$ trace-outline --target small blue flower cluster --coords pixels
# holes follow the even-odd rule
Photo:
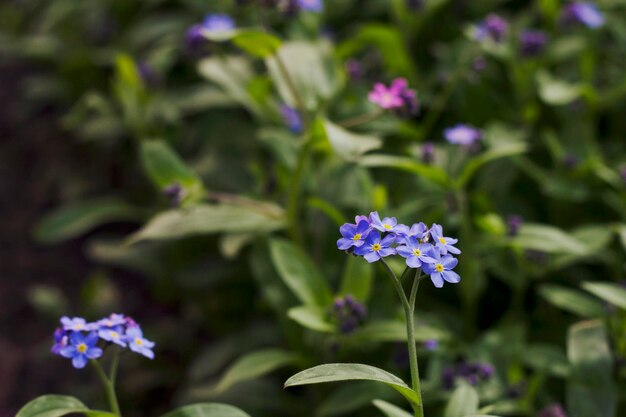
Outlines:
[[[368,216],[356,216],[354,224],[346,223],[340,227],[341,238],[337,242],[338,249],[347,251],[356,255],[362,256],[370,263],[377,261],[384,257],[398,254],[406,259],[407,266],[411,268],[420,268],[429,275],[433,283],[437,288],[441,288],[445,281],[452,283],[460,283],[460,276],[453,270],[459,261],[451,254],[461,254],[460,250],[454,246],[458,240],[453,238],[444,236],[442,226],[434,223],[430,229],[422,222],[414,224],[410,227],[397,222],[396,218],[385,217],[381,220],[378,212],[373,212]]]
[[[331,313],[333,317],[338,323],[339,329],[342,334],[348,334],[353,333],[364,320],[367,314],[367,310],[365,306],[357,301],[352,295],[349,294],[344,297],[339,297],[334,300]]]
[[[72,360],[73,366],[78,369],[84,368],[89,359],[96,359],[102,356],[104,350],[97,345],[100,340],[118,345],[122,347],[127,347],[132,351],[151,359],[154,358],[153,348],[155,343],[144,338],[141,328],[132,318],[119,314],[111,314],[110,316],[89,324],[84,318],[77,317],[71,318],[63,316],[60,320],[61,326],[56,329],[54,335],[54,344],[51,349],[52,353]]]
[[[463,379],[471,385],[476,385],[481,381],[489,380],[494,375],[494,369],[492,365],[476,362],[467,362],[463,361],[454,366],[444,368],[442,375],[442,381],[444,389],[449,390],[453,390],[456,379]]]

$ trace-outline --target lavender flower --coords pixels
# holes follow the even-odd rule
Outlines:
[[[406,242],[410,238],[422,239],[427,235],[428,229],[426,225],[422,222],[413,224],[409,229],[408,225],[400,224],[395,227],[395,231],[399,242],[404,241]]]
[[[303,126],[302,119],[300,113],[294,108],[287,105],[281,105],[280,110],[282,117],[285,123],[289,129],[292,133],[298,134],[302,132]]]
[[[236,26],[234,20],[229,16],[225,14],[208,14],[204,19],[202,23],[202,27],[203,31],[212,33],[217,34],[227,34],[235,30]]]
[[[396,217],[386,217],[381,220],[378,212],[370,212],[371,226],[374,228],[382,232],[396,232],[396,226],[398,225]]]
[[[523,56],[529,57],[533,57],[537,56],[542,53],[546,44],[548,39],[546,33],[540,30],[536,30],[526,29],[520,35],[519,40],[521,45],[520,47],[520,51]]]
[[[69,341],[67,331],[60,327],[55,330],[54,335],[54,343],[51,349],[51,353],[56,354],[54,355],[59,355],[61,350],[62,349],[67,346]]]
[[[577,23],[581,24],[589,28],[594,29],[601,27],[605,21],[604,17],[595,4],[590,2],[581,2],[577,1],[569,4],[564,8],[562,13],[563,19],[567,24]]]
[[[422,264],[422,268],[425,273],[429,275],[435,287],[439,288],[443,287],[445,281],[451,283],[458,283],[461,279],[459,275],[451,270],[458,264],[458,260],[450,255],[441,256],[434,251],[430,253],[435,262]]]
[[[124,328],[120,325],[114,327],[108,328],[102,328],[98,330],[98,335],[101,339],[118,345],[123,347],[127,346],[125,339]]]
[[[519,233],[519,229],[520,229],[524,222],[523,218],[521,216],[517,215],[509,215],[506,222],[507,226],[507,232],[508,236],[514,237],[515,236]]]
[[[141,328],[138,326],[127,328],[125,342],[128,343],[129,348],[134,352],[138,353],[150,359],[154,359],[154,353],[152,349],[155,345],[155,343],[144,338]]]
[[[462,124],[458,124],[450,128],[444,129],[444,137],[449,143],[461,145],[467,147],[471,146],[478,142],[482,139],[482,131],[470,125]]]
[[[394,255],[397,251],[395,249],[390,247],[395,241],[395,235],[390,234],[381,239],[380,235],[374,232],[369,234],[365,242],[362,246],[355,248],[354,253],[365,258],[368,263],[375,262],[386,256]]]
[[[434,351],[438,349],[439,345],[439,344],[438,340],[434,339],[430,339],[423,342],[423,348],[429,351]]]
[[[178,207],[182,202],[187,194],[185,188],[179,183],[175,182],[167,186],[163,189],[163,195],[169,199],[171,207]]]
[[[445,255],[449,252],[453,254],[459,254],[462,252],[454,246],[458,241],[458,239],[443,236],[443,230],[442,226],[434,223],[431,227],[429,232],[436,249],[437,249],[441,255]]]
[[[411,268],[418,268],[425,267],[425,264],[430,263],[436,263],[435,255],[436,257],[435,250],[432,244],[428,243],[421,243],[414,237],[410,237],[405,240],[405,245],[398,246],[396,250],[398,254],[406,259],[406,265]]]
[[[297,0],[297,4],[300,10],[308,11],[311,12],[320,13],[322,12],[324,8],[324,4],[322,0]]]
[[[80,331],[73,331],[70,335],[70,344],[60,349],[59,354],[64,357],[72,360],[72,365],[78,369],[84,368],[89,359],[95,359],[103,355],[102,349],[96,346],[98,340],[98,336],[96,332],[91,332],[84,336]]]
[[[509,26],[506,20],[495,14],[491,13],[485,17],[485,19],[475,26],[474,38],[478,40],[486,40],[488,39],[498,43],[503,41],[507,35]]]
[[[335,321],[338,323],[340,332],[344,334],[349,334],[354,332],[365,318],[367,314],[367,311],[365,306],[357,301],[352,295],[348,294],[344,297],[339,297],[333,302],[332,315]]]
[[[433,143],[431,142],[425,142],[422,146],[421,150],[422,152],[422,162],[426,164],[430,164],[434,162],[435,158],[435,147]]]
[[[77,317],[71,318],[64,316],[60,320],[64,330],[69,331],[88,331],[93,330],[98,326],[94,323],[87,323],[84,318]]]
[[[445,390],[453,390],[456,379],[463,379],[471,385],[476,385],[481,381],[485,381],[493,377],[494,369],[492,365],[476,362],[470,362],[462,361],[453,366],[445,367],[442,373],[442,384]]]
[[[348,250],[353,247],[357,248],[363,245],[370,232],[370,223],[364,220],[360,220],[357,224],[352,224],[346,223],[340,227],[340,232],[342,236],[337,242],[338,249],[343,250]]]

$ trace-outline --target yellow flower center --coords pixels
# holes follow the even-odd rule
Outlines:
[[[143,342],[140,338],[136,338],[135,341],[136,345],[141,346],[142,346]]]
[[[443,272],[444,270],[444,266],[440,263],[439,263],[435,265],[435,268],[437,272]]]
[[[361,235],[362,234],[358,233],[353,236],[353,240],[359,240],[361,239]]]
[[[415,249],[414,248],[413,253],[416,256],[420,256],[422,255],[421,250],[417,249]]]
[[[83,325],[81,324],[74,324],[73,326],[73,330],[78,331],[82,330],[83,329]]]
[[[83,343],[79,343],[76,349],[79,353],[85,353],[87,349],[87,345]]]
[[[371,246],[371,247],[373,251],[378,251],[382,248],[380,244],[378,243],[376,243]]]
[[[446,244],[446,240],[442,237],[439,237],[438,239],[440,243],[445,244]]]
[[[388,224],[384,224],[383,226],[385,229],[389,230],[393,227],[392,226]]]
[[[119,333],[115,332],[116,331],[111,331],[111,333],[110,334],[112,338],[117,338],[115,339],[119,338]]]

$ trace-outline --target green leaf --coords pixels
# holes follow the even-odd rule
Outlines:
[[[232,39],[234,44],[252,56],[263,58],[267,57],[275,53],[280,47],[282,42],[279,38],[268,33],[256,30],[239,30]]]
[[[197,176],[187,167],[185,163],[166,142],[159,140],[150,140],[141,142],[141,159],[143,167],[146,173],[159,190],[173,184],[178,183],[186,189],[192,190],[197,187],[201,187],[201,182]]]
[[[242,233],[246,232],[258,234],[267,233],[284,228],[284,216],[281,208],[263,203],[258,203],[256,207],[252,203],[248,205],[233,205],[229,204],[209,205],[196,205],[188,208],[164,211],[153,218],[140,230],[131,236],[129,242],[133,243],[144,240],[172,240],[197,235],[218,233],[223,232]]]
[[[238,383],[260,377],[282,367],[296,363],[301,357],[297,354],[279,349],[270,348],[249,353],[237,360],[225,373],[215,388],[216,393],[221,393],[226,391]]]
[[[445,171],[438,167],[421,163],[412,158],[397,156],[377,154],[363,156],[359,161],[360,166],[375,168],[391,168],[416,174],[432,182],[442,186],[447,186],[449,182],[449,178]]]
[[[548,253],[558,253],[585,256],[589,254],[587,246],[569,234],[555,227],[541,224],[525,224],[520,229],[518,234],[512,241],[513,244],[522,248],[542,251]]]
[[[339,364],[326,364],[307,369],[289,378],[285,383],[285,388],[295,386],[320,383],[356,380],[366,380],[380,382],[385,384],[394,389],[404,396],[407,400],[413,404],[419,404],[419,400],[416,393],[404,383],[401,379],[390,373],[378,368],[372,366],[361,364],[337,363]]]
[[[532,344],[524,350],[523,355],[524,363],[537,372],[547,373],[562,378],[566,377],[569,373],[569,363],[567,357],[560,347],[546,344]]]
[[[32,400],[19,410],[15,417],[59,417],[71,414],[81,414],[90,417],[115,417],[114,414],[102,411],[90,410],[79,400],[74,397],[57,395],[45,395]]]
[[[543,101],[552,105],[563,105],[571,103],[580,97],[583,91],[581,84],[571,84],[565,81],[555,78],[546,71],[539,71],[536,76],[536,78],[539,88],[539,94]]]
[[[447,405],[444,413],[444,417],[464,417],[475,413],[478,411],[479,401],[479,397],[477,392],[473,387],[466,383],[461,383],[454,391]]]
[[[567,348],[569,360],[572,366],[572,376],[567,380],[566,400],[568,413],[580,417],[614,417],[616,405],[615,388],[612,381],[612,358],[605,328],[601,321],[595,320],[578,323],[569,328]]]
[[[327,307],[330,303],[332,298],[330,291],[323,277],[315,265],[305,252],[292,243],[284,239],[272,239],[270,242],[270,252],[272,261],[281,278],[301,302],[310,306],[317,306],[322,309]]]
[[[164,414],[162,417],[250,417],[248,414],[237,408],[230,405],[215,403],[199,403],[185,406]]]
[[[37,225],[34,231],[34,237],[39,242],[49,244],[58,243],[81,235],[102,224],[116,221],[141,219],[144,211],[133,207],[121,200],[113,198],[103,198],[96,200],[84,201],[62,206],[44,217]]]
[[[362,259],[358,257],[350,256],[346,258],[340,293],[345,296],[349,294],[362,302],[366,302],[369,298],[371,288],[374,275],[374,268]]]
[[[412,414],[400,408],[395,405],[382,400],[377,399],[372,402],[374,406],[375,406],[381,411],[388,417],[412,417]]]
[[[345,384],[338,386],[322,400],[316,410],[316,417],[343,416],[349,414],[353,415],[358,410],[370,405],[373,399],[378,398],[393,398],[397,393],[387,387],[387,386],[370,381],[355,381],[349,384]]]
[[[315,331],[327,333],[334,333],[337,331],[337,327],[333,324],[327,321],[323,310],[309,306],[300,306],[289,309],[287,313],[287,316],[304,327]]]
[[[626,289],[623,287],[617,284],[609,282],[584,282],[582,285],[583,288],[600,298],[618,307],[626,309]]]
[[[325,119],[324,124],[326,135],[332,149],[341,157],[347,161],[357,161],[365,153],[372,150],[379,149],[382,145],[382,140],[377,137],[353,133]]]
[[[539,289],[539,293],[545,300],[558,307],[574,314],[584,317],[600,317],[606,315],[606,310],[602,304],[592,297],[580,291],[562,286],[550,284],[544,284]]]

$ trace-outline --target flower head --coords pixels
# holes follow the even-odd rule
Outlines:
[[[207,41],[203,35],[203,26],[200,24],[193,24],[187,31],[185,37],[185,42],[188,49],[192,51],[196,50],[203,45]]]
[[[324,8],[324,4],[322,0],[297,0],[297,5],[300,10],[308,11],[317,13],[321,13],[322,12]]]
[[[450,143],[465,146],[470,146],[478,142],[482,139],[482,131],[470,125],[464,124],[458,124],[450,128],[444,129],[444,136],[446,140]]]
[[[302,119],[299,111],[294,108],[287,105],[280,105],[280,112],[285,123],[289,129],[293,133],[298,134],[302,132],[303,126]]]
[[[126,325],[126,317],[122,314],[113,313],[109,316],[104,318],[97,321],[96,324],[101,328],[112,328],[117,326]]]
[[[396,232],[396,228],[398,224],[396,217],[386,217],[381,220],[378,212],[372,212],[370,215],[371,222],[371,226],[376,229],[382,232]]]
[[[373,88],[368,95],[368,100],[386,110],[394,110],[400,112],[405,112],[412,115],[418,112],[418,104],[415,91],[408,88],[408,83],[406,79],[402,78],[396,78],[389,87],[381,83],[374,84]]]
[[[576,1],[569,4],[563,9],[563,18],[566,23],[578,23],[593,29],[600,27],[604,24],[605,20],[603,15],[594,3],[588,2],[582,2]]]
[[[400,241],[401,240],[407,240],[413,237],[417,239],[421,239],[425,237],[428,231],[427,226],[422,222],[413,224],[410,228],[406,225],[400,224],[395,227],[395,231]]]
[[[438,250],[441,255],[445,255],[449,252],[453,254],[459,254],[462,252],[457,248],[452,245],[457,244],[458,239],[443,236],[443,230],[442,226],[437,224],[433,224],[429,232],[434,245]]]
[[[407,266],[413,268],[418,268],[422,267],[427,263],[432,263],[436,262],[435,256],[437,255],[432,244],[428,243],[421,243],[416,237],[412,236],[405,239],[405,244],[401,245],[396,248],[397,253],[406,259]]]
[[[494,369],[492,365],[483,363],[462,361],[453,366],[451,366],[444,368],[442,376],[444,389],[449,390],[454,389],[454,382],[458,379],[463,379],[471,385],[476,385],[481,381],[489,380],[493,376]]]
[[[154,359],[154,353],[152,349],[155,345],[155,343],[144,338],[141,328],[138,326],[127,328],[125,340],[131,350],[144,356],[150,359]]]
[[[356,224],[346,223],[340,227],[340,232],[342,236],[337,242],[338,249],[343,250],[347,250],[353,247],[357,248],[363,245],[370,232],[370,224],[365,220],[361,220]]]
[[[520,34],[519,39],[521,45],[520,47],[520,51],[523,56],[530,57],[536,56],[540,54],[543,50],[548,40],[547,35],[544,31],[527,29]]]
[[[88,331],[93,330],[98,326],[94,323],[87,323],[84,318],[77,317],[71,318],[64,316],[60,320],[64,330],[69,331]]]
[[[507,234],[512,237],[517,235],[520,229],[524,222],[524,219],[519,215],[509,215],[506,220],[507,226]]]
[[[235,30],[236,26],[234,20],[229,16],[225,14],[208,14],[204,19],[202,23],[202,29],[205,31],[215,33],[226,34],[231,32]]]
[[[435,147],[433,143],[431,142],[424,142],[421,148],[422,154],[422,162],[426,164],[430,164],[434,162],[435,158]]]
[[[423,263],[422,268],[425,273],[430,275],[431,280],[436,287],[439,288],[443,287],[445,281],[452,283],[456,283],[460,282],[460,276],[452,270],[458,263],[458,260],[450,255],[441,256],[435,251],[431,253],[435,261],[431,263]]]
[[[78,369],[84,368],[89,359],[95,359],[101,356],[103,352],[102,349],[96,346],[98,339],[98,334],[95,332],[90,332],[85,336],[79,331],[74,331],[70,333],[69,339],[70,343],[66,346],[60,349],[59,354],[64,357],[72,360],[72,365]]]
[[[116,344],[125,348],[127,345],[125,340],[124,327],[120,325],[114,327],[102,328],[98,330],[98,336],[102,339],[109,342]]]
[[[488,39],[497,42],[502,42],[507,34],[509,25],[507,21],[498,15],[491,13],[485,17],[485,19],[476,25],[474,36],[476,40],[484,40]]]
[[[68,345],[69,341],[67,331],[60,327],[57,327],[54,333],[54,343],[50,350],[54,354],[59,355],[62,348]]]
[[[434,339],[429,339],[425,341],[424,340],[423,345],[424,349],[431,351],[434,351],[438,349],[439,345],[439,344],[438,340]]]
[[[339,330],[344,334],[348,334],[354,332],[365,318],[367,314],[367,310],[365,306],[357,301],[352,295],[349,294],[344,297],[337,297],[333,303],[331,314],[339,326]]]
[[[370,263],[380,260],[383,257],[394,255],[397,251],[390,246],[395,242],[395,237],[392,233],[382,238],[378,233],[374,232],[369,234],[362,246],[355,248],[354,252],[356,255],[363,256]]]

